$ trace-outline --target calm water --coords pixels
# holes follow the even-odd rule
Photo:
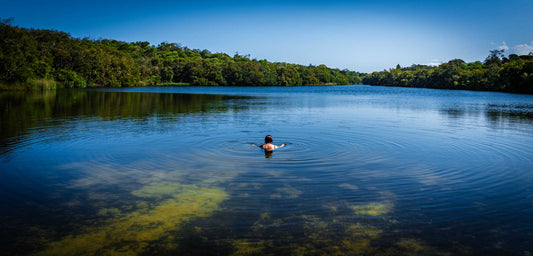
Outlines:
[[[1,251],[8,254],[69,255],[107,255],[112,254],[179,255],[414,255],[532,255],[533,245],[533,95],[358,86],[266,88],[143,88],[104,90],[68,90],[39,93],[0,93],[1,118],[0,129],[0,193]],[[275,144],[288,143],[285,147],[268,154],[250,144],[261,144],[266,133],[273,135]]]

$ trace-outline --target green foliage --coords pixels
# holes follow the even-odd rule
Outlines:
[[[206,86],[228,85],[233,86],[279,86],[364,84],[375,85],[453,89],[504,91],[520,93],[533,93],[533,56],[529,55],[520,56],[512,54],[507,58],[503,56],[503,50],[493,50],[483,63],[479,62],[467,63],[458,59],[452,60],[437,67],[418,65],[407,67],[398,66],[388,71],[375,72],[367,75],[352,71],[329,68],[325,65],[307,66],[283,63],[272,63],[265,60],[250,59],[249,55],[242,56],[237,53],[232,57],[223,53],[212,53],[207,50],[191,49],[172,43],[163,42],[157,46],[151,46],[149,42],[136,42],[130,43],[113,40],[93,40],[72,38],[69,34],[61,31],[28,29],[12,25],[13,19],[0,19],[0,89],[41,88],[55,88],[57,84],[64,87],[111,87],[184,84]]]
[[[492,50],[483,64],[479,62],[466,63],[462,60],[458,59],[452,60],[437,67],[433,67],[421,65],[414,65],[408,68],[394,69],[387,71],[375,72],[364,77],[362,81],[364,84],[375,85],[429,88],[470,90],[491,91],[498,91],[518,93],[533,93],[533,56],[527,55],[519,56],[515,54],[511,54],[508,58],[503,57],[503,50]]]
[[[486,58],[485,63],[486,64],[499,64],[502,62],[501,58],[505,56],[503,54],[505,50],[501,49],[500,50],[496,49],[491,51],[488,57]]]
[[[25,30],[10,25],[11,20],[3,20],[0,24],[0,81],[11,82],[23,82],[37,78],[36,70],[40,69],[38,42],[32,35]]]
[[[67,88],[82,88],[86,87],[86,83],[85,79],[78,75],[75,71],[62,69],[58,72],[57,77],[57,81],[61,82],[64,87]]]
[[[245,86],[290,86],[328,84],[353,84],[361,82],[361,73],[329,68],[323,65],[316,67],[282,63],[272,63],[265,60],[258,60],[236,54],[232,57],[222,53],[212,53],[207,50],[191,49],[172,43],[163,42],[156,47],[147,42],[136,42],[130,43],[113,40],[93,40],[72,38],[69,34],[60,31],[27,29],[12,25],[12,19],[0,20],[0,83],[4,89],[20,84],[38,80],[55,81],[65,87],[110,87],[183,84],[213,86],[220,85]]]

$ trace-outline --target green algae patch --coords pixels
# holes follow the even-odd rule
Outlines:
[[[338,187],[344,188],[356,191],[356,190],[360,189],[356,186],[351,184],[345,183],[338,185]]]
[[[98,216],[109,217],[107,216],[114,217],[119,217],[122,215],[120,209],[116,208],[102,208],[104,209],[100,209],[97,213]]]
[[[292,251],[291,255],[370,255],[375,254],[376,248],[371,245],[371,242],[380,238],[380,235],[383,231],[375,226],[357,223],[349,226],[342,230],[335,226],[335,222],[321,220],[317,218],[308,218],[304,226],[305,235],[309,242],[298,244]]]
[[[402,255],[408,255],[406,256],[414,255],[412,256],[419,255],[436,255],[449,256],[453,254],[450,254],[452,253],[439,251],[423,242],[417,239],[407,238],[399,240],[396,245],[399,249],[398,253],[402,252]]]
[[[272,198],[297,198],[303,193],[302,191],[289,186],[285,186],[287,187],[279,188],[275,189],[275,193],[274,193],[269,197]]]
[[[235,251],[231,254],[229,255],[233,256],[254,255],[265,255],[264,249],[268,246],[274,246],[271,244],[269,244],[265,241],[259,241],[241,240],[237,240],[232,243],[232,245]]]
[[[350,235],[348,236],[353,239],[353,238],[357,238],[357,239],[361,238],[370,239],[377,239],[382,232],[382,230],[370,225],[363,225],[359,223],[350,226],[346,229],[346,233]]]
[[[370,203],[368,204],[358,205],[350,206],[350,207],[354,212],[356,215],[375,216],[383,215],[387,214],[391,212],[393,207],[392,204],[388,203]]]
[[[50,243],[47,248],[37,255],[137,255],[145,252],[152,242],[157,242],[158,246],[170,249],[178,247],[174,242],[170,232],[179,230],[182,225],[193,219],[208,217],[219,208],[219,204],[229,196],[223,191],[219,189],[198,188],[193,186],[185,186],[163,183],[153,183],[131,193],[137,196],[142,197],[159,198],[163,196],[169,197],[150,209],[147,204],[137,204],[147,208],[140,208],[121,217],[112,218],[105,225],[98,227],[88,227],[78,234],[65,237],[61,240]],[[116,213],[112,209],[110,213]],[[109,209],[103,212],[108,213]]]
[[[418,252],[426,250],[426,248],[420,241],[413,239],[401,239],[397,244],[397,246],[403,249],[413,252]]]

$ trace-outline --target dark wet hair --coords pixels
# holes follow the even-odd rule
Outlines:
[[[265,143],[272,143],[273,141],[273,139],[271,135],[267,135],[265,138]]]

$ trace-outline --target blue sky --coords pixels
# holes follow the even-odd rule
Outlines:
[[[68,32],[75,37],[97,39],[105,38],[126,41],[148,41],[154,45],[164,42],[174,42],[190,48],[208,49],[213,52],[248,54],[253,58],[307,65],[325,64],[331,67],[367,72],[377,71],[401,65],[440,63],[456,58],[468,61],[484,60],[490,50],[502,48],[508,53],[526,54],[533,50],[533,0],[438,1],[335,1],[157,1],[98,1],[66,1],[0,0],[0,18],[15,18],[14,24],[24,27],[52,29]]]

